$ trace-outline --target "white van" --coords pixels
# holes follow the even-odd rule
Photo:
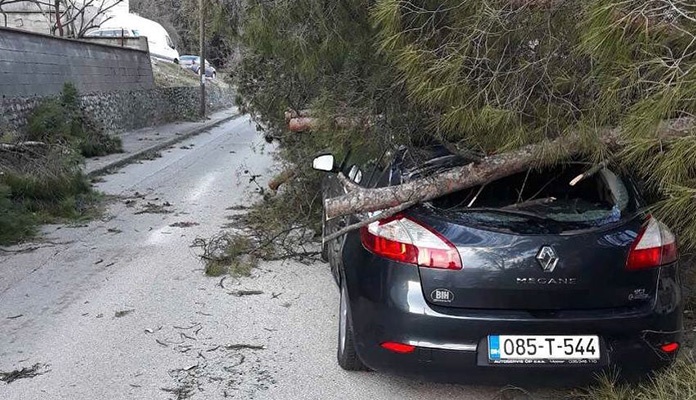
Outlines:
[[[176,63],[179,63],[179,54],[167,32],[159,23],[136,15],[127,13],[129,14],[116,14],[109,18],[97,29],[88,33],[87,36],[97,37],[104,36],[114,36],[114,32],[120,33],[127,32],[126,36],[146,36],[151,56],[160,59]]]

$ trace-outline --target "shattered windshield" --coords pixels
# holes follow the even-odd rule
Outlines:
[[[509,229],[514,231],[535,232],[539,230],[553,232],[602,226],[620,221],[624,216],[634,211],[631,193],[625,184],[617,175],[607,168],[597,168],[593,171],[591,165],[579,163],[563,165],[541,170],[531,170],[484,185],[465,190],[434,200],[431,206],[464,223]]]

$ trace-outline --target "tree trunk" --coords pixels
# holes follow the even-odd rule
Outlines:
[[[317,119],[310,117],[298,117],[294,118],[291,118],[288,123],[288,127],[291,132],[299,133],[300,132],[309,131],[314,129],[318,126]]]
[[[515,151],[489,157],[476,164],[470,164],[452,169],[400,185],[371,189],[362,188],[351,191],[344,195],[326,200],[325,205],[326,214],[329,219],[345,215],[382,210],[396,207],[404,203],[414,202],[419,203],[431,200],[461,190],[489,182],[524,171],[534,165],[538,161],[537,153],[541,145],[531,145]]]
[[[8,144],[0,143],[0,151],[22,151],[31,148],[41,147],[45,147],[48,145],[44,142],[30,141],[25,141],[27,142],[22,142],[14,144]]]
[[[544,150],[553,149],[554,154],[560,154],[559,159],[566,159],[578,154],[581,148],[582,140],[581,135],[568,135],[556,139],[526,146],[520,149],[487,157],[479,162],[457,167],[400,185],[371,189],[361,188],[353,188],[345,194],[325,201],[325,211],[328,219],[351,214],[393,209],[405,203],[420,203],[462,190],[480,185],[522,172],[539,165],[540,155]],[[694,118],[681,118],[666,122],[658,129],[658,138],[664,140],[690,133],[694,125]],[[620,142],[620,129],[611,129],[600,135],[599,140],[610,149],[618,150],[626,143]]]
[[[292,169],[287,169],[272,179],[268,184],[269,188],[274,192],[278,190],[282,185],[296,177],[298,173],[298,168],[290,168]]]
[[[56,27],[58,31],[60,37],[64,37],[64,32],[61,19],[60,8],[60,0],[55,0],[54,4],[55,10],[56,23]]]

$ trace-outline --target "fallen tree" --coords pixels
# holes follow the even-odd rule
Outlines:
[[[289,0],[270,2],[252,0],[244,28],[246,52],[239,75],[241,93],[260,126],[282,142],[284,163],[304,166],[316,153],[328,150],[340,156],[349,150],[369,161],[391,148],[437,142],[456,149],[470,149],[482,158],[472,164],[431,173],[428,178],[389,188],[371,189],[347,186],[348,193],[324,202],[329,217],[381,210],[383,216],[405,207],[535,167],[577,156],[599,165],[608,160],[645,182],[657,202],[651,211],[676,229],[683,241],[696,244],[696,135],[686,134],[676,140],[663,140],[657,133],[658,122],[696,115],[696,51],[696,8],[691,2],[598,0],[582,2],[560,1],[445,0],[434,3],[405,0],[349,0],[328,8],[319,0],[309,0],[301,5]],[[299,36],[288,32],[306,32]]]
[[[328,241],[371,223],[391,216],[420,203],[426,202],[451,193],[481,185],[539,166],[541,152],[554,149],[560,160],[568,159],[581,153],[583,139],[578,135],[568,135],[549,141],[524,147],[520,149],[487,157],[477,162],[439,172],[429,176],[398,185],[369,189],[358,186],[341,174],[338,175],[347,192],[343,195],[325,200],[324,205],[327,219],[353,214],[383,211],[376,215],[344,228],[323,238]],[[657,132],[657,138],[664,142],[685,137],[690,134],[696,123],[693,118],[682,118],[662,123]],[[621,138],[621,130],[616,128],[606,131],[597,138],[609,151],[620,152],[629,143]],[[602,161],[584,174],[580,175],[567,184],[572,186],[594,173],[608,162]]]

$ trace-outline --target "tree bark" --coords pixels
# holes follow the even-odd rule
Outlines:
[[[298,168],[291,168],[287,169],[278,175],[273,178],[268,184],[269,188],[274,192],[278,190],[282,185],[296,177],[298,173]]]
[[[0,143],[0,151],[23,151],[30,148],[43,147],[48,146],[43,142],[29,141],[25,141],[27,142],[22,142],[14,144],[8,144]]]
[[[288,123],[288,127],[291,132],[299,133],[300,132],[310,131],[314,129],[318,126],[318,122],[315,118],[309,117],[296,117],[290,119]]]
[[[344,195],[326,200],[325,205],[326,214],[328,219],[351,214],[369,212],[393,208],[405,203],[415,202],[419,203],[431,200],[461,190],[506,177],[526,170],[538,160],[537,152],[542,145],[529,145],[515,151],[485,158],[478,164],[469,164],[399,185],[372,189],[366,189],[362,188],[351,191]]]
[[[561,156],[557,159],[566,159],[578,154],[583,140],[579,134],[572,134],[535,144],[529,145],[516,150],[487,157],[478,162],[450,169],[436,174],[399,185],[371,189],[361,188],[354,188],[343,195],[325,200],[325,208],[327,219],[352,214],[394,209],[405,203],[420,203],[432,200],[442,196],[497,180],[521,172],[538,165],[542,151],[551,151]],[[681,118],[663,123],[658,129],[656,138],[666,140],[691,133],[695,125],[693,118]],[[620,140],[620,129],[606,129],[599,137],[602,144],[613,150],[620,150],[625,143]]]
[[[307,110],[302,110],[299,114],[295,112],[286,112],[285,116],[289,131],[297,133],[315,130],[320,126],[320,122],[319,118],[313,117],[311,111]],[[336,116],[333,120],[334,126],[341,129],[366,128],[373,126],[376,119],[375,117],[367,117],[361,118]]]

